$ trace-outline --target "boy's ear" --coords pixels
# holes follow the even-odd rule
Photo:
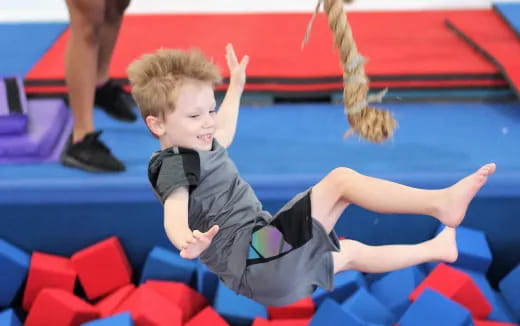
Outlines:
[[[149,115],[145,117],[145,122],[150,131],[158,137],[162,136],[164,134],[165,130],[164,122],[159,118],[155,116]]]

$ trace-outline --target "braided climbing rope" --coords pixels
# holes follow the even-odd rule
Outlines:
[[[343,69],[343,78],[344,84],[343,101],[345,106],[345,110],[351,129],[344,133],[344,138],[354,133],[372,142],[380,143],[391,137],[397,124],[388,110],[382,110],[369,106],[369,103],[381,101],[386,92],[386,89],[374,95],[367,95],[369,89],[368,84],[369,81],[365,73],[364,65],[365,59],[358,53],[356,45],[352,35],[352,31],[345,14],[343,7],[343,0],[323,0],[319,0],[314,14],[309,24],[305,38],[302,44],[302,48],[308,40],[313,21],[321,5],[321,2],[324,1],[324,10],[327,15],[329,26],[334,36],[335,46],[338,48]]]

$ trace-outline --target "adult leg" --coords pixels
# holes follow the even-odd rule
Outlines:
[[[106,145],[99,138],[101,131],[95,131],[93,115],[93,108],[96,96],[96,84],[98,80],[98,62],[101,40],[102,27],[106,9],[106,3],[113,2],[106,0],[66,0],[70,16],[70,35],[65,54],[65,73],[70,104],[72,111],[74,123],[73,129],[72,142],[65,148],[60,157],[62,164],[92,172],[120,172],[125,170],[124,164],[114,156]]]
[[[495,164],[486,164],[474,173],[464,178],[448,188],[433,190],[419,189],[380,179],[365,176],[347,168],[338,168],[334,170],[315,186],[313,188],[311,194],[311,213],[313,217],[321,222],[327,232],[331,232],[340,215],[341,208],[346,208],[349,202],[370,210],[381,213],[396,213],[429,215],[435,217],[443,224],[454,227],[461,223],[470,202],[477,192],[487,181],[487,177],[495,171]]]
[[[70,17],[70,35],[66,49],[65,56],[65,75],[69,99],[74,121],[73,134],[73,142],[77,142],[83,139],[86,134],[94,131],[93,113],[94,93],[97,80],[98,62],[98,53],[100,45],[100,35],[105,9],[105,0],[66,0],[67,5]]]
[[[107,0],[105,6],[104,19],[101,27],[100,44],[98,55],[97,76],[97,82],[98,86],[95,93],[94,102],[96,106],[101,108],[112,117],[122,121],[131,122],[136,120],[137,116],[133,111],[134,104],[130,95],[123,90],[122,87],[110,79],[109,72],[109,68],[113,52],[119,33],[125,9],[129,6],[129,0]]]
[[[109,78],[109,67],[113,52],[119,33],[123,15],[131,0],[108,0],[106,2],[103,22],[101,27],[99,51],[98,50],[97,73],[97,80],[98,84],[106,82]]]
[[[346,270],[356,270],[369,273],[382,273],[400,269],[431,261],[453,262],[457,260],[458,254],[454,228],[447,227],[434,238],[418,244],[408,245],[392,245],[372,246],[366,245],[354,240],[340,240],[340,251],[332,253],[334,262],[334,273]]]

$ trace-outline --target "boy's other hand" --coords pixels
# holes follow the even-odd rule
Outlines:
[[[240,62],[238,60],[233,47],[232,44],[227,44],[226,49],[226,53],[225,55],[229,70],[230,74],[230,86],[241,87],[239,88],[243,89],[246,81],[246,69],[250,58],[246,55],[242,58]]]
[[[183,246],[181,246],[180,256],[185,259],[194,259],[200,256],[200,255],[210,244],[212,240],[219,230],[218,225],[214,225],[206,232],[201,232],[195,229],[192,233],[192,237],[187,240]]]

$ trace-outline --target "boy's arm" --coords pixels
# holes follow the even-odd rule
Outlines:
[[[176,248],[180,250],[193,235],[188,223],[188,209],[189,195],[187,187],[180,187],[173,191],[169,196],[164,203],[164,228],[169,239]]]
[[[230,79],[229,86],[223,101],[217,114],[217,129],[215,133],[215,137],[223,147],[229,147],[233,140],[236,130],[240,100],[244,88],[246,76],[245,72],[249,59],[247,55],[243,57],[240,63],[238,61],[232,45],[228,44],[226,48],[226,58],[230,73]]]
[[[230,146],[233,140],[236,130],[240,100],[242,89],[239,88],[230,84],[217,115],[217,128],[215,132],[215,137],[222,146],[226,148]]]
[[[188,222],[188,213],[189,193],[187,187],[180,187],[175,190],[169,195],[164,204],[164,228],[169,239],[172,243],[180,252],[180,256],[187,259],[193,259],[199,257],[202,252],[207,249],[219,229],[218,225],[214,225],[206,232],[201,232],[197,230],[190,230]]]

